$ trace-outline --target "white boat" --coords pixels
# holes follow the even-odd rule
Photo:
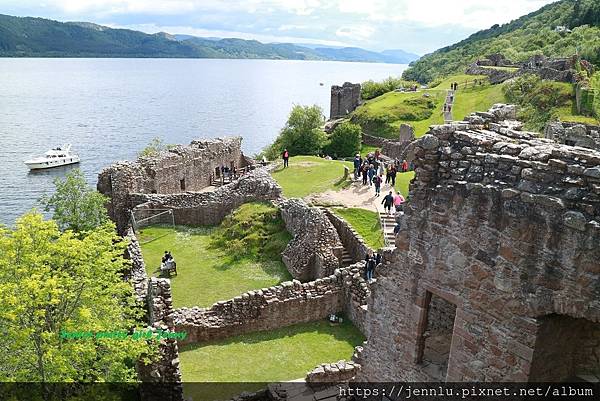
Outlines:
[[[31,159],[24,162],[30,170],[35,170],[52,168],[72,164],[79,163],[80,159],[78,155],[71,153],[71,145],[68,144],[61,147],[54,148],[46,152],[44,156]]]

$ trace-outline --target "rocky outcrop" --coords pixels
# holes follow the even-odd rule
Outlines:
[[[318,366],[314,369],[307,373],[305,380],[312,387],[319,388],[320,385],[331,386],[333,384],[348,382],[355,376],[360,369],[360,365],[352,361],[347,361],[341,360],[336,363],[325,363]]]
[[[343,246],[337,231],[321,210],[310,206],[300,199],[289,199],[278,204],[287,229],[294,237],[289,243],[282,254],[282,259],[293,277],[301,281],[306,281],[330,275],[336,268],[340,267]]]

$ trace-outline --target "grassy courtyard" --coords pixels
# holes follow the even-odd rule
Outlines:
[[[343,179],[344,171],[344,166],[346,166],[352,171],[354,165],[350,162],[345,162],[334,160],[327,160],[323,158],[312,156],[296,156],[290,158],[289,167],[285,169],[281,167],[274,171],[272,175],[282,188],[284,196],[291,198],[301,198],[311,194],[324,192],[330,190],[338,190],[347,187],[351,182]]]
[[[240,384],[230,386],[216,386],[209,389],[214,392],[209,399],[225,399],[242,391],[262,388],[261,383],[284,381],[303,378],[309,370],[324,362],[335,362],[342,359],[350,360],[354,347],[361,344],[364,339],[363,335],[348,321],[338,326],[331,326],[327,321],[311,322],[270,331],[253,333],[206,343],[181,347],[180,352],[181,368],[184,382],[236,382]],[[193,395],[195,386],[184,386],[187,395]],[[203,388],[205,397],[208,388]],[[252,382],[259,383],[253,387]]]
[[[271,205],[260,203],[245,204],[218,227],[156,226],[143,228],[138,234],[148,275],[159,275],[160,261],[165,250],[171,251],[177,263],[178,275],[171,277],[171,281],[174,307],[191,306],[207,307],[217,301],[229,299],[249,290],[269,287],[292,279],[281,259],[280,254],[291,237],[285,229],[276,209]]]
[[[348,222],[364,240],[369,247],[376,250],[384,246],[384,242],[383,233],[377,212],[358,208],[334,208],[333,211]]]

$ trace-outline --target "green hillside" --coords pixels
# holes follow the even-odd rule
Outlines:
[[[453,118],[460,121],[467,115],[476,110],[486,110],[496,103],[506,102],[502,89],[502,85],[491,85],[486,77],[461,74],[457,74],[443,80],[436,87],[415,92],[390,92],[366,102],[358,108],[351,116],[351,120],[361,126],[364,132],[370,135],[393,139],[397,137],[400,125],[404,123],[413,126],[417,137],[424,135],[431,125],[444,123],[443,106],[447,90],[452,82],[457,82],[459,87],[453,108]],[[475,84],[476,80],[482,84]]]
[[[548,5],[535,12],[503,25],[495,25],[489,29],[478,32],[466,39],[451,46],[440,49],[431,54],[425,56],[413,63],[403,76],[406,79],[426,83],[438,77],[464,72],[468,65],[480,58],[496,53],[502,53],[509,59],[519,63],[537,54],[555,57],[570,57],[578,52],[585,59],[600,66],[600,3],[596,0],[563,0]],[[566,32],[560,33],[556,31],[556,26],[564,26],[572,29],[571,33]]]
[[[247,59],[325,60],[395,63],[407,63],[419,57],[397,50],[386,53],[380,53],[357,48],[330,49],[326,48],[312,48],[286,43],[267,44],[256,41],[231,38],[215,40],[163,33],[151,34],[125,29],[115,29],[87,22],[60,22],[46,19],[26,17],[23,18],[0,14],[0,57],[155,57]]]

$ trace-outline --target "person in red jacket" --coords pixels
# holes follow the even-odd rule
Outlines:
[[[287,149],[284,149],[282,156],[284,164],[284,168],[289,166],[289,153]]]
[[[403,160],[401,167],[403,172],[407,172],[408,170],[408,164],[406,160]]]

